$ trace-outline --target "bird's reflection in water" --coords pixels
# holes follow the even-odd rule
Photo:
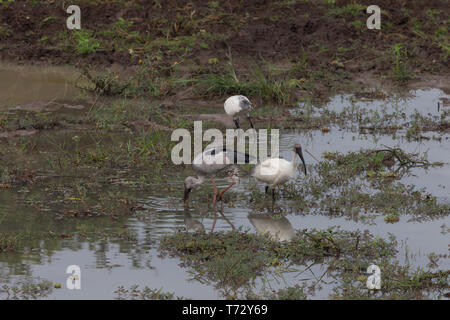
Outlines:
[[[276,241],[288,241],[292,240],[295,236],[295,231],[288,219],[285,217],[277,218],[272,216],[268,214],[249,214],[248,218],[252,225],[262,234],[266,234],[272,239]]]
[[[185,208],[184,213],[184,220],[187,230],[192,230],[195,232],[201,233],[205,233],[205,228],[203,224],[199,221],[195,219],[193,219],[190,213],[188,208]]]
[[[190,212],[188,208],[186,207],[185,206],[184,215],[184,222],[186,226],[187,230],[191,230],[195,232],[201,233],[205,233],[205,228],[203,224],[199,221],[193,218],[192,217]],[[232,230],[236,230],[234,226],[230,221],[223,213],[223,209],[219,209],[218,212],[229,225],[231,226]],[[218,216],[216,211],[213,212],[214,216],[213,224],[210,232],[214,232],[215,226],[217,222]]]
[[[222,208],[221,208],[217,210],[218,212],[223,218],[231,227],[234,232],[235,228],[234,226],[226,216],[224,215],[223,210]],[[211,233],[215,231],[214,230],[217,220],[218,216],[216,211],[214,211],[214,218],[213,225],[211,229]]]

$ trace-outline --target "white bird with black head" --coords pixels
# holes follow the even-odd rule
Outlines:
[[[294,178],[298,165],[298,161],[297,154],[303,163],[304,170],[305,176],[307,173],[306,164],[303,156],[302,149],[300,144],[296,144],[293,149],[293,156],[292,161],[288,161],[282,158],[270,158],[265,160],[261,163],[255,166],[251,171],[250,175],[257,179],[257,180],[266,184],[265,192],[268,192],[269,186],[272,190],[272,195],[274,201],[275,198],[275,194],[274,190],[277,185],[280,185]]]
[[[239,116],[243,116],[247,117],[248,121],[249,121],[252,128],[254,129],[254,126],[250,116],[250,111],[254,108],[248,98],[242,95],[235,95],[227,98],[224,104],[224,109],[227,114],[233,117],[233,121],[238,129],[240,128],[239,121]]]

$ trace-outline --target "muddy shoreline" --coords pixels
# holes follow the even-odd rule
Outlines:
[[[444,88],[448,90],[449,59],[447,20],[450,10],[443,0],[428,1],[426,5],[416,2],[381,1],[378,5],[382,8],[382,30],[368,30],[365,25],[368,14],[364,11],[369,2],[363,1],[356,4],[350,1],[298,1],[290,2],[255,0],[244,2],[228,1],[226,5],[199,0],[190,2],[166,1],[159,3],[140,1],[93,3],[86,1],[75,1],[82,9],[83,28],[79,31],[69,31],[65,27],[66,12],[56,3],[14,1],[0,6],[0,39],[2,44],[0,58],[5,61],[40,64],[71,64],[81,69],[88,66],[97,70],[109,70],[123,81],[141,81],[140,76],[158,78],[153,84],[157,89],[152,91],[138,90],[137,94],[178,101],[182,99],[198,97],[198,93],[186,92],[181,96],[177,96],[183,87],[191,87],[195,78],[226,73],[231,62],[235,73],[241,82],[253,82],[255,66],[263,76],[286,84],[289,95],[281,102],[292,103],[300,97],[313,96],[317,99],[342,90],[363,90],[368,83],[380,83],[391,88],[410,81],[423,82],[435,75],[444,77]],[[254,98],[267,101],[281,98],[253,90],[247,90]],[[216,96],[221,92],[204,90],[208,83],[200,82],[199,95]],[[170,75],[186,80],[185,84],[175,84]],[[229,95],[244,88],[238,87],[225,89]]]

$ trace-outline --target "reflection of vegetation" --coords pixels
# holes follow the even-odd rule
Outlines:
[[[123,299],[130,300],[170,300],[174,299],[174,293],[163,292],[161,287],[159,290],[146,287],[140,290],[138,285],[134,285],[129,288],[131,289],[126,289],[121,285],[114,293],[116,294],[116,299],[123,300]],[[178,297],[175,299],[183,299]]]
[[[43,280],[38,281],[32,281],[20,282],[11,287],[6,284],[0,287],[0,297],[4,296],[3,299],[10,299],[15,300],[19,299],[23,300],[34,299],[39,299],[44,298],[51,294],[53,289],[53,284],[49,281]]]
[[[305,292],[305,288],[301,286],[297,285],[278,290],[277,292],[270,295],[269,295],[268,299],[273,300],[302,300],[306,299],[307,295]]]
[[[394,259],[396,242],[392,236],[387,240],[374,237],[367,232],[351,232],[334,229],[323,230],[298,231],[296,237],[290,242],[274,242],[265,237],[241,232],[222,232],[211,234],[179,233],[162,238],[159,249],[163,255],[174,255],[182,259],[182,265],[191,268],[194,278],[202,282],[214,284],[226,298],[306,299],[308,293],[314,292],[314,288],[321,285],[324,277],[333,279],[334,288],[331,297],[338,299],[352,298],[357,299],[391,299],[396,298],[400,299],[423,298],[430,296],[440,296],[450,275],[448,271],[433,272],[420,270],[413,270],[408,266],[402,267]],[[301,270],[304,265],[309,270],[311,261],[325,265],[326,272],[306,289],[307,282],[268,293],[264,291],[260,294],[253,292],[253,285],[257,277],[267,278],[271,274],[295,273]],[[382,290],[372,293],[366,287],[367,276],[365,271],[371,263],[377,264],[383,271]]]
[[[292,265],[301,265],[309,260],[322,261],[326,258],[329,263],[337,268],[337,262],[344,259],[363,266],[371,261],[375,261],[390,256],[395,252],[393,239],[386,241],[379,239],[375,239],[367,233],[351,232],[330,229],[321,231],[316,230],[308,231],[299,231],[296,238],[288,243],[271,242],[267,237],[245,233],[236,232],[205,234],[179,233],[162,238],[159,250],[164,254],[178,255],[185,265],[192,267],[195,271],[194,279],[208,283],[213,282],[217,288],[221,290],[227,298],[236,298],[252,285],[256,277],[272,272],[283,273]],[[280,296],[299,295],[301,289],[297,288],[278,293]]]
[[[18,242],[18,237],[13,237],[6,234],[0,232],[0,253],[6,251],[13,251],[16,249]],[[1,223],[1,218],[0,221]]]

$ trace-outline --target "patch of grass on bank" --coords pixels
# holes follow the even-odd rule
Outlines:
[[[408,53],[406,48],[400,43],[397,43],[390,49],[394,59],[394,63],[392,71],[392,75],[393,79],[401,83],[405,83],[413,78],[413,74],[409,71],[405,59],[409,58],[408,57]]]

